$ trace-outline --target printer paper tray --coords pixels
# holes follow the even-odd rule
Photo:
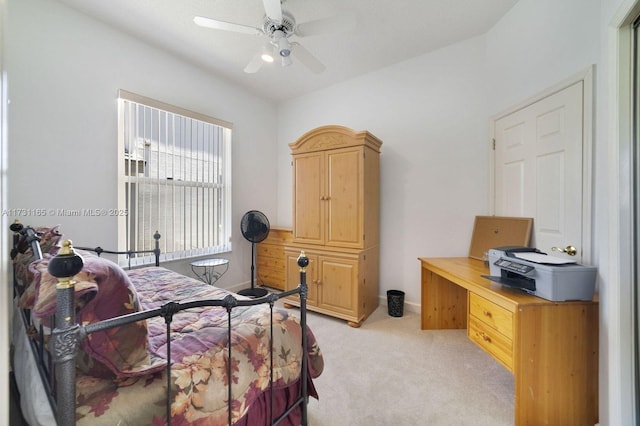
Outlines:
[[[509,287],[522,290],[530,294],[535,295],[535,289],[530,289],[522,286],[522,281],[516,279],[512,279],[503,277],[484,275],[482,277],[501,284]]]

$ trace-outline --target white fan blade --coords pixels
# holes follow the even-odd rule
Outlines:
[[[332,17],[307,22],[297,25],[294,33],[300,36],[309,36],[346,31],[355,29],[356,25],[356,20],[354,16],[344,12],[343,14]]]
[[[261,29],[244,25],[226,22],[208,18],[197,16],[193,19],[195,24],[202,27],[215,29],[242,33],[254,35],[258,35],[264,33]]]
[[[292,47],[291,54],[295,59],[299,61],[313,72],[317,74],[321,73],[325,70],[325,66],[316,58],[305,48],[297,42],[291,43]]]
[[[261,67],[263,63],[263,61],[261,57],[262,53],[262,52],[258,51],[244,69],[244,72],[250,74],[256,73]]]
[[[263,0],[263,3],[266,15],[272,20],[282,24],[282,15],[281,0]]]

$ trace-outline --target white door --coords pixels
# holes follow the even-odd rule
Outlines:
[[[494,125],[495,154],[494,163],[494,213],[499,216],[534,217],[534,226],[532,245],[546,253],[582,262],[583,248],[583,90],[584,82],[580,81],[495,120]],[[565,249],[574,246],[577,252],[572,256],[557,249]]]

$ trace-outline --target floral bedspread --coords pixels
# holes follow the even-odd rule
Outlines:
[[[298,312],[276,307],[273,312],[273,374],[270,369],[270,310],[268,304],[249,307],[236,307],[231,311],[232,347],[230,360],[227,352],[229,314],[224,307],[204,307],[178,312],[173,316],[171,324],[171,378],[172,396],[171,413],[173,425],[228,425],[228,382],[232,382],[232,423],[250,425],[269,424],[269,380],[272,373],[274,380],[274,413],[282,412],[295,398],[300,385],[301,355],[301,331]],[[151,374],[115,379],[101,379],[80,374],[77,381],[77,424],[166,425],[166,369]],[[161,268],[150,267],[128,272],[136,290],[141,309],[157,308],[170,301],[187,301],[207,299],[223,299],[229,292]],[[157,317],[147,321],[150,354],[152,358],[167,360],[167,339],[165,319]],[[323,358],[313,333],[307,328],[309,355],[308,361],[310,395],[317,397],[310,379],[319,376],[323,368]],[[289,424],[297,424],[299,413],[294,413]],[[233,375],[227,376],[230,362]]]

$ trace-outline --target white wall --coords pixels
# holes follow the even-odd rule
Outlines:
[[[467,256],[474,216],[488,214],[488,126],[486,110],[486,89],[483,78],[484,37],[478,37],[352,80],[282,104],[278,110],[279,132],[279,173],[278,219],[281,226],[291,226],[292,207],[290,152],[287,144],[294,141],[305,132],[320,125],[339,124],[358,130],[368,130],[383,141],[381,159],[381,263],[380,272],[381,296],[389,289],[405,290],[407,303],[420,306],[420,273],[419,256]]]
[[[251,250],[239,231],[239,221],[245,211],[258,208],[270,216],[276,215],[276,122],[274,105],[174,57],[104,25],[57,2],[38,0],[9,0],[6,34],[6,65],[9,81],[9,208],[77,209],[117,207],[117,125],[116,94],[118,89],[123,89],[234,123],[233,144],[233,253],[226,254],[231,260],[229,273],[219,282],[221,286],[249,282]],[[22,222],[32,224],[61,224],[64,234],[79,245],[117,247],[116,219],[105,217],[24,217]],[[188,270],[184,265],[177,265],[177,269]]]
[[[627,308],[620,314],[620,301],[629,299],[612,277],[609,267],[610,245],[621,237],[610,231],[609,222],[617,207],[610,202],[610,181],[617,178],[617,169],[609,170],[608,98],[612,96],[609,72],[615,72],[615,64],[611,62],[610,24],[612,16],[635,0],[520,0],[507,15],[485,35],[281,104],[278,113],[279,187],[278,217],[281,225],[291,225],[291,183],[289,143],[308,130],[323,124],[341,124],[358,130],[367,129],[382,139],[381,297],[391,288],[405,290],[408,302],[419,306],[420,286],[418,256],[466,255],[474,215],[488,213],[488,123],[490,117],[590,67],[595,64],[594,112],[592,260],[599,268],[600,310],[600,420],[602,425],[625,424],[632,409],[628,395],[631,371],[629,367],[630,354],[621,352],[619,343],[631,335]]]
[[[486,64],[487,68],[486,82],[491,93],[487,104],[489,111],[497,113],[567,78],[591,65],[599,62],[599,48],[600,42],[598,28],[599,22],[600,0],[520,0],[487,34]]]

